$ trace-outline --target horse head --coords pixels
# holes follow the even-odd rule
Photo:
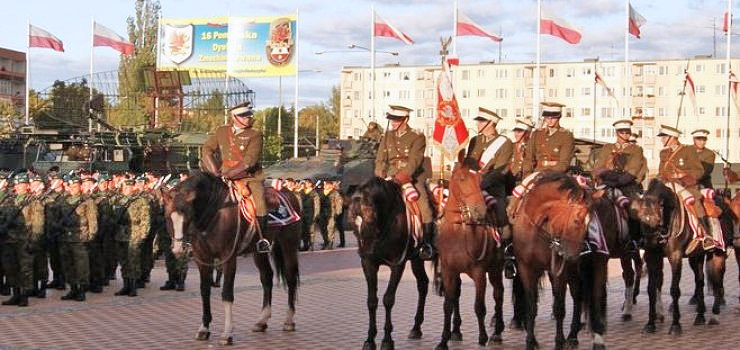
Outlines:
[[[460,215],[463,223],[479,223],[485,221],[487,212],[487,207],[482,193],[480,189],[481,175],[469,165],[467,161],[455,163],[449,182],[450,195],[444,213],[453,212]]]
[[[662,221],[662,202],[660,198],[653,194],[641,194],[631,200],[629,207],[629,215],[641,223],[645,227],[653,231],[661,225]]]
[[[380,178],[374,177],[358,188],[352,196],[348,210],[349,214],[348,218],[354,226],[360,252],[372,252],[374,245],[392,231],[394,225],[400,224],[399,218],[403,218],[405,205],[403,201],[400,186],[394,183]]]

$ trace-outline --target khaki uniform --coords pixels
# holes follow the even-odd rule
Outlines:
[[[606,144],[599,152],[593,166],[596,173],[603,173],[607,172],[618,175],[618,179],[609,179],[608,185],[614,185],[622,190],[623,193],[628,196],[635,195],[641,191],[640,181],[640,177],[644,177],[645,166],[643,152],[642,148],[638,145],[631,143],[616,143]]]
[[[521,181],[524,166],[525,158],[527,151],[527,142],[523,140],[518,142],[513,143],[512,149],[513,148],[511,160],[509,166],[509,170],[512,176],[515,180],[517,182]]]
[[[551,170],[561,172],[566,172],[568,168],[574,153],[574,138],[571,132],[561,127],[551,134],[548,128],[541,128],[534,131],[528,141],[527,146],[528,151],[525,155],[523,167],[523,176],[526,176],[536,171]]]
[[[495,197],[505,197],[506,193],[505,178],[509,170],[509,166],[513,153],[513,144],[506,136],[500,135],[489,137],[482,135],[477,135],[471,139],[468,148],[467,157],[474,159],[478,162],[482,176],[481,183],[481,189],[488,191],[489,194]],[[483,154],[489,146],[500,139],[502,143],[492,158],[481,166],[480,162]]]
[[[427,196],[425,185],[425,181],[429,176],[424,166],[424,153],[426,145],[426,140],[424,135],[408,128],[400,136],[397,130],[390,130],[386,132],[379,146],[375,162],[375,175],[382,178],[392,177],[401,181],[410,180],[419,194],[419,198],[417,202],[421,213],[422,223],[426,224],[432,222],[433,214]]]
[[[660,152],[659,176],[664,182],[675,181],[680,183],[696,198],[694,208],[696,214],[698,218],[702,219],[705,215],[701,200],[702,196],[698,189],[697,180],[704,174],[704,169],[694,148],[690,146],[680,145],[673,150],[667,147]]]
[[[267,212],[266,204],[264,198],[264,188],[263,186],[264,176],[260,162],[263,144],[261,132],[252,128],[244,129],[236,129],[229,126],[220,126],[215,132],[205,143],[201,153],[211,155],[216,152],[220,152],[222,162],[220,170],[222,174],[233,169],[244,167],[246,170],[230,180],[239,180],[244,181],[251,192],[254,202],[256,215],[259,217],[265,216]],[[234,130],[238,130],[236,134]]]
[[[80,195],[75,196],[67,196],[60,204],[60,208],[62,227],[62,234],[60,238],[62,263],[66,280],[71,286],[78,286],[84,291],[89,281],[89,255],[87,249],[87,243],[93,239],[97,235],[98,229],[98,216],[97,207],[93,199]]]
[[[711,180],[711,175],[713,171],[714,167],[715,159],[715,154],[712,150],[705,148],[700,150],[693,145],[687,147],[693,148],[697,153],[697,155],[702,164],[704,171],[702,175],[697,179],[698,184],[703,188],[713,188]]]

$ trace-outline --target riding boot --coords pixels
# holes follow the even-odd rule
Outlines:
[[[425,260],[433,260],[436,255],[436,251],[433,245],[433,223],[427,223],[422,225],[422,238],[420,243],[417,249],[420,259]]]
[[[262,234],[256,244],[256,253],[267,253],[271,252],[272,248],[272,244],[266,239],[264,235],[267,229],[268,221],[268,216],[261,216],[257,217],[260,228]]]
[[[137,296],[137,280],[135,279],[129,279],[129,290],[128,295],[129,297],[133,297]]]
[[[512,279],[517,276],[516,261],[513,251],[513,243],[508,242],[504,250],[504,277],[508,279]]]
[[[19,288],[12,287],[11,290],[11,294],[12,294],[11,298],[7,300],[2,302],[1,304],[6,306],[11,305],[18,305],[19,301],[20,301]]]
[[[77,287],[77,285],[71,285],[70,287],[70,291],[65,295],[60,298],[62,300],[73,300],[78,292]]]
[[[713,231],[713,227],[710,221],[708,221],[712,219],[708,216],[704,216],[701,221],[705,228],[705,235],[703,241],[703,248],[705,251],[709,251],[715,248],[716,246],[714,239]]]
[[[22,307],[26,307],[29,305],[28,298],[28,291],[23,288],[19,288],[19,297],[18,301],[17,306]]]
[[[77,285],[77,293],[74,297],[74,300],[81,302],[86,300],[85,287],[81,285]]]
[[[129,279],[124,279],[122,288],[118,291],[113,294],[116,296],[123,296],[128,295],[128,294],[130,290]]]

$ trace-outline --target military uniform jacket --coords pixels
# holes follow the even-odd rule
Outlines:
[[[379,146],[375,162],[375,175],[382,178],[391,177],[410,178],[414,180],[423,182],[426,178],[425,172],[422,166],[424,159],[424,153],[426,145],[426,139],[424,135],[408,128],[400,136],[397,130],[391,130],[385,133]]]
[[[150,232],[151,226],[151,211],[149,199],[144,196],[138,196],[132,200],[128,206],[127,211],[129,222],[130,242],[140,242],[144,240]]]
[[[527,151],[527,146],[526,142],[522,140],[523,141],[513,143],[512,149],[513,147],[512,156],[509,166],[510,173],[517,179],[521,181],[524,162]]]
[[[205,154],[212,154],[216,152],[220,152],[222,173],[243,165],[247,170],[245,174],[238,178],[251,177],[260,177],[262,174],[262,169],[259,162],[261,157],[263,144],[262,133],[252,128],[244,129],[235,134],[235,129],[230,126],[222,126],[216,129],[214,135],[210,136],[203,146],[201,151]]]
[[[25,194],[23,195],[19,195],[6,199],[5,203],[3,206],[3,219],[7,232],[7,242],[25,242],[29,240],[28,225],[26,221],[26,217],[23,212],[28,212],[27,207],[31,201],[30,195]]]
[[[528,141],[527,146],[528,151],[525,155],[525,159],[523,167],[523,175],[525,176],[535,171],[552,170],[562,172],[566,172],[574,153],[574,138],[571,132],[561,127],[550,136],[548,128],[541,128],[534,131]]]
[[[321,205],[319,196],[316,190],[312,190],[309,192],[304,191],[299,192],[301,193],[301,200],[303,212],[303,216],[310,222],[314,221],[319,217]]]
[[[594,169],[601,169],[623,171],[638,179],[642,170],[643,153],[643,149],[638,145],[630,143],[611,143],[605,145],[599,152],[594,164]],[[615,164],[615,160],[621,156],[625,156],[623,168],[617,169],[617,164]]]
[[[65,196],[64,192],[60,191],[52,191],[51,193],[47,194],[44,200],[45,206],[44,205],[45,227],[45,234],[47,239],[52,240],[57,239],[61,232],[61,221],[59,209],[61,202]]]
[[[97,207],[93,199],[86,196],[79,195],[75,196],[68,196],[61,202],[60,209],[63,232],[61,237],[63,241],[74,243],[84,243],[89,241],[94,238],[98,231],[98,216]]]
[[[697,155],[702,164],[704,171],[701,177],[697,180],[699,184],[704,188],[713,188],[711,181],[711,175],[713,171],[714,167],[715,159],[715,154],[712,150],[705,148],[700,150],[693,145],[687,147],[693,148],[697,153]]]
[[[98,215],[99,233],[97,237],[98,239],[102,239],[103,234],[108,232],[112,229],[113,225],[111,221],[113,217],[112,200],[112,194],[108,191],[103,192],[97,192],[93,195],[93,199],[96,204],[98,211]]]
[[[331,215],[336,216],[341,215],[343,211],[343,206],[344,200],[341,194],[338,190],[334,189],[328,194],[331,204]]]
[[[704,172],[704,169],[694,148],[679,144],[675,149],[667,148],[663,149],[660,153],[659,177],[666,181],[681,180],[682,184],[687,187],[695,187],[697,179],[701,177]]]
[[[480,170],[483,174],[493,171],[502,174],[506,173],[508,170],[508,166],[513,153],[513,144],[505,135],[499,135],[493,136],[489,139],[483,135],[477,135],[470,140],[467,157],[469,157],[480,161],[482,156],[488,147],[497,140],[501,140],[502,144],[498,148],[494,156],[484,164],[482,166]]]
[[[43,241],[45,237],[45,212],[46,198],[42,196],[31,196],[27,205],[21,211],[25,220],[27,233],[28,233],[30,242],[39,243]]]

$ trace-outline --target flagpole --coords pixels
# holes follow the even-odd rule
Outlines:
[[[727,17],[727,30],[726,35],[727,39],[726,46],[726,56],[727,66],[728,72],[731,72],[731,47],[732,25],[732,0],[728,0]],[[731,83],[728,78],[727,104],[726,134],[725,135],[725,156],[728,160],[730,159],[729,150],[730,118],[731,114],[730,109],[731,94],[732,82]]]
[[[678,128],[681,115],[682,107],[686,89],[687,81],[687,77],[689,66],[690,60],[687,60],[687,64],[684,73],[684,79],[682,91],[680,95],[681,95],[679,102],[679,105],[677,115],[676,123],[675,127]]]
[[[372,115],[371,117],[373,121],[376,121],[375,102],[375,55],[375,33],[374,29],[375,25],[375,18],[374,3],[371,6],[371,33],[370,31],[371,37],[370,63],[371,67],[371,93]]]
[[[625,76],[624,87],[625,88],[624,95],[624,108],[626,108],[626,118],[632,120],[631,109],[631,68],[629,62],[629,35],[630,7],[630,0],[625,0],[625,14],[624,47],[625,52],[624,61],[624,72]],[[644,132],[644,118],[641,124],[641,128]],[[622,113],[625,113],[624,109]]]
[[[540,78],[539,74],[540,70],[541,42],[541,0],[537,0],[537,22],[536,29],[537,27],[536,40],[536,72],[533,73],[534,77],[534,84],[535,88],[533,96],[534,96],[533,105],[533,118],[537,118],[540,120],[539,106],[540,100],[540,93],[539,88],[540,82]]]
[[[91,115],[92,111],[93,79],[93,73],[94,65],[93,61],[94,57],[94,31],[95,23],[94,18],[91,18],[91,47],[90,68],[89,91],[88,119],[88,132],[92,132],[92,122]]]
[[[29,107],[30,97],[29,99],[30,88],[29,86],[31,77],[30,66],[30,20],[27,20],[27,29],[28,33],[27,38],[26,64],[26,71],[25,94],[25,124],[29,126],[30,120],[29,111],[30,111]]]
[[[597,101],[596,91],[597,83],[596,77],[598,73],[597,72],[597,65],[595,61],[594,64],[594,71],[595,77],[594,81],[593,98],[593,129],[592,133],[593,137],[593,142],[595,145],[596,141],[596,123]]]
[[[162,24],[161,7],[160,10],[157,27],[157,51],[156,56],[155,77],[156,75],[156,71],[161,64],[162,39],[161,38],[162,28]],[[159,97],[157,93],[154,100],[155,104],[155,111],[154,109],[155,117],[155,125],[158,118],[159,104]],[[156,81],[156,76],[155,79]]]
[[[293,158],[298,158],[298,120],[299,114],[298,110],[299,82],[299,40],[299,12],[296,8],[296,38],[295,53],[294,53],[296,69],[295,76],[295,85],[294,108],[294,149]]]
[[[458,2],[454,1],[453,27],[453,33],[452,52],[453,58],[457,58],[457,39],[458,33],[457,29],[458,15]]]
[[[502,44],[503,40],[499,40],[501,41],[498,41],[498,63],[501,64],[502,62]],[[503,33],[502,26],[500,26],[499,34],[503,39]]]

